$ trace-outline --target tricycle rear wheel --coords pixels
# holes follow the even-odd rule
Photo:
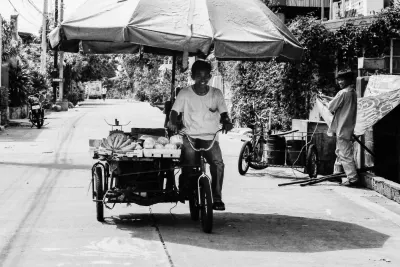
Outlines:
[[[96,212],[97,220],[101,222],[104,221],[104,206],[102,200],[103,202],[103,194],[104,196],[102,178],[103,174],[102,169],[101,167],[96,167],[95,170],[94,174],[95,178],[96,201]]]
[[[212,232],[213,224],[213,201],[212,197],[210,180],[206,177],[204,176],[200,178],[200,191],[200,204],[201,222],[202,230],[206,233],[210,233]]]

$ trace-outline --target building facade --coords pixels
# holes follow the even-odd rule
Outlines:
[[[391,4],[391,0],[331,0],[331,9],[332,11],[330,15],[330,19],[339,19],[352,17],[367,16],[373,15],[380,12],[383,9]]]
[[[330,0],[271,0],[267,3],[272,11],[276,12],[276,14],[282,21],[286,22],[294,18],[299,15],[314,14],[315,17],[321,18],[321,6],[323,3],[324,11],[324,18],[328,20],[330,5]]]

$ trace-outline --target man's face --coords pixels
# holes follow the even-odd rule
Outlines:
[[[202,85],[207,85],[209,81],[211,78],[211,76],[209,72],[204,70],[198,70],[200,71],[196,71],[193,75],[192,73],[192,78],[195,82],[195,84]]]
[[[338,79],[337,81],[340,88],[340,89],[344,89],[345,88],[349,85],[349,81],[346,79],[342,78],[338,78]]]

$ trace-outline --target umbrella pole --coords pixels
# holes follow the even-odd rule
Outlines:
[[[171,89],[171,104],[173,104],[175,100],[174,91],[175,93],[175,84],[176,68],[176,54],[174,53],[172,57],[172,66]]]

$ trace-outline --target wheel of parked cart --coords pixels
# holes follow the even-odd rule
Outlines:
[[[251,154],[252,149],[251,148],[251,142],[249,141],[245,141],[247,142],[243,143],[239,156],[238,163],[238,170],[241,175],[245,175],[247,172],[249,168],[249,158]]]
[[[309,177],[312,178],[316,178],[318,174],[318,165],[319,159],[317,150],[315,144],[314,146],[313,144],[309,146],[307,152],[306,164],[306,168],[305,172],[308,173]]]
[[[200,186],[199,195],[200,193],[200,201],[199,206],[200,204],[201,224],[202,228],[205,233],[211,233],[213,226],[213,202],[211,190],[211,185],[210,180],[206,177],[201,177],[199,182]]]
[[[103,188],[103,173],[102,168],[98,166],[99,167],[96,167],[93,174],[94,176],[95,189],[96,203],[96,212],[97,220],[101,222],[104,221],[104,212],[103,197],[104,193]]]

